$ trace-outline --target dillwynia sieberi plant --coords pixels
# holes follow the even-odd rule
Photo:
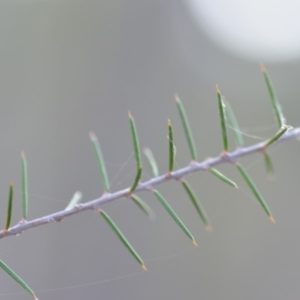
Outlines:
[[[222,95],[218,87],[216,89],[221,127],[223,150],[219,156],[207,159],[199,163],[197,159],[197,153],[192,133],[184,107],[179,97],[175,94],[175,99],[191,156],[191,163],[183,168],[174,171],[174,165],[176,149],[174,145],[174,136],[171,121],[168,119],[168,133],[169,163],[168,170],[163,175],[159,175],[157,164],[150,149],[146,148],[144,152],[153,175],[152,179],[142,182],[142,163],[141,154],[135,122],[130,112],[128,112],[136,164],[136,174],[131,187],[115,192],[111,192],[105,164],[99,143],[95,134],[90,132],[90,137],[96,155],[104,193],[100,198],[84,203],[80,203],[82,196],[80,192],[76,192],[66,208],[58,212],[32,220],[28,222],[28,198],[27,175],[27,164],[25,155],[22,151],[22,201],[23,215],[21,220],[17,225],[10,227],[13,201],[13,184],[10,182],[6,220],[4,228],[0,233],[0,238],[19,234],[28,229],[44,224],[61,220],[66,217],[89,209],[98,212],[138,263],[146,271],[146,264],[111,218],[102,208],[102,204],[121,198],[129,198],[151,219],[154,215],[154,211],[135,193],[143,190],[151,192],[187,237],[197,246],[195,238],[160,192],[153,187],[172,179],[181,183],[204,225],[207,230],[211,230],[211,223],[202,205],[184,176],[192,172],[209,170],[215,176],[232,187],[237,188],[237,184],[213,167],[223,163],[229,163],[236,167],[241,176],[269,218],[271,222],[275,223],[274,217],[262,196],[249,175],[238,160],[240,158],[256,152],[262,153],[265,163],[267,172],[270,176],[273,171],[272,162],[267,151],[269,147],[277,143],[300,137],[300,128],[293,128],[287,125],[280,106],[266,70],[262,65],[261,69],[268,89],[278,126],[278,130],[276,134],[266,141],[245,148],[239,125],[229,104]],[[26,290],[34,299],[38,299],[33,291],[16,273],[0,260],[0,267]],[[235,141],[238,147],[232,152],[228,152],[228,144],[227,121],[233,130]]]

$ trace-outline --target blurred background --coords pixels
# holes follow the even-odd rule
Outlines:
[[[249,146],[274,134],[277,129],[268,94],[259,67],[263,61],[269,71],[289,124],[295,126],[299,125],[300,26],[298,1],[290,1],[120,0],[107,1],[47,0],[1,0],[0,5],[0,111],[1,169],[0,184],[2,221],[4,225],[9,181],[13,181],[16,187],[13,224],[21,219],[21,151],[25,150],[28,161],[30,202],[29,213],[30,220],[65,208],[75,191],[81,190],[84,202],[99,197],[103,192],[95,157],[88,133],[93,129],[100,141],[114,192],[129,186],[135,174],[135,164],[127,114],[129,108],[136,121],[141,146],[149,146],[156,157],[161,173],[165,172],[168,164],[167,139],[167,118],[173,122],[177,168],[189,163],[190,157],[173,96],[175,92],[179,94],[185,106],[197,145],[199,160],[218,155],[222,147],[215,85],[217,84],[235,111]],[[19,236],[2,239],[0,247],[1,259],[17,272],[36,292],[40,299],[203,299],[207,300],[230,299],[299,299],[299,204],[299,145],[295,140],[275,148],[271,152],[276,173],[274,181],[268,181],[261,156],[254,155],[241,161],[252,176],[275,216],[276,225],[272,224],[232,166],[220,166],[219,170],[238,183],[240,190],[233,189],[209,174],[199,173],[187,177],[211,219],[213,232],[207,233],[179,183],[171,182],[158,187],[197,239],[199,247],[194,247],[150,193],[139,194],[155,211],[157,216],[154,221],[147,219],[130,200],[122,199],[103,206],[146,262],[149,271],[144,272],[101,218],[95,213],[85,212],[57,223],[28,230]],[[1,270],[0,275],[0,299],[30,299],[29,295]],[[146,167],[143,179],[150,178],[150,171]],[[235,143],[230,139],[231,150],[235,150]]]

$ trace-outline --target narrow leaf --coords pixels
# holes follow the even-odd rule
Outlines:
[[[182,230],[186,235],[193,243],[196,247],[197,245],[197,244],[192,234],[191,233],[184,224],[173,209],[172,208],[165,199],[157,190],[153,190],[154,195],[155,195],[158,200],[162,205],[168,213]]]
[[[236,164],[237,167],[241,175],[256,198],[266,213],[268,215],[271,222],[275,223],[275,220],[270,210],[267,205],[262,196],[258,190],[254,183],[246,171],[240,164]]]
[[[175,99],[179,113],[182,123],[186,137],[189,148],[191,154],[192,160],[196,161],[197,159],[197,154],[194,141],[190,127],[185,110],[183,105],[179,97],[175,93]]]
[[[12,213],[13,196],[13,185],[14,184],[10,183],[9,190],[8,202],[7,211],[6,221],[4,231],[7,231],[10,225]]]
[[[182,180],[181,182],[184,188],[193,204],[199,215],[205,226],[208,231],[211,231],[212,228],[211,227],[209,219],[205,211],[200,202],[197,198],[194,192],[186,180]]]
[[[22,161],[22,205],[23,215],[23,219],[26,220],[28,216],[28,185],[27,166],[27,162],[24,151],[21,153]]]
[[[265,150],[263,153],[266,169],[266,171],[270,180],[271,179],[274,177],[274,170],[273,166],[272,161],[269,155]]]
[[[35,300],[39,300],[38,299],[33,291],[18,275],[11,269],[1,260],[0,261],[0,267],[10,276],[18,283],[31,295],[32,295]]]
[[[104,192],[108,192],[109,190],[109,182],[105,164],[101,149],[100,145],[96,136],[92,131],[90,134],[90,138],[93,144],[97,159],[102,183]]]
[[[142,259],[141,258],[129,242],[117,226],[113,221],[108,215],[108,214],[103,211],[104,210],[99,210],[99,213],[107,223],[117,236],[123,244],[142,267],[144,270],[148,270],[147,269]]]
[[[237,189],[238,189],[238,188],[237,184],[228,178],[220,172],[214,168],[210,168],[209,171],[214,175],[220,179],[224,182]]]
[[[135,122],[130,112],[129,110],[128,115],[129,118],[131,131],[133,143],[134,152],[136,161],[137,168],[139,168],[141,165],[141,163],[140,149],[137,132]]]
[[[228,151],[228,140],[226,123],[225,114],[225,105],[223,101],[221,93],[218,87],[219,86],[216,86],[216,90],[218,98],[218,102],[220,118],[222,135],[223,143],[223,149],[224,153],[227,153]]]
[[[82,197],[82,193],[78,191],[76,192],[75,192],[72,198],[69,203],[65,209],[66,210],[70,210],[72,209],[81,201]]]
[[[282,128],[286,123],[285,117],[284,117],[281,106],[280,105],[276,95],[270,78],[264,66],[262,64],[261,66],[261,70],[263,74],[268,90],[272,103],[273,108],[279,127]]]
[[[288,127],[288,126],[285,125],[285,126],[280,129],[275,135],[276,136],[274,136],[268,140],[264,146],[264,148],[266,148],[275,142],[287,131]]]
[[[226,101],[226,102],[225,110],[227,118],[233,130],[235,138],[236,144],[240,147],[242,147],[244,144],[243,136],[234,113],[228,101]]]
[[[154,156],[152,152],[149,148],[145,148],[144,151],[143,151],[146,157],[150,167],[152,173],[154,177],[158,177],[159,175],[159,173],[156,161],[155,160]]]
[[[134,191],[136,188],[141,178],[142,172],[142,166],[139,166],[137,170],[136,176],[132,185],[130,189],[130,193],[134,192]]]
[[[170,120],[168,120],[168,130],[169,148],[169,172],[171,173],[173,171],[175,155],[175,147],[173,141],[173,131],[172,126]]]
[[[152,209],[152,208],[148,206],[146,202],[144,202],[141,198],[134,194],[131,194],[131,198],[136,205],[147,215],[152,219],[156,218],[155,217],[155,214]]]

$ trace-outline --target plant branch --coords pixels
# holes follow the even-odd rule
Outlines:
[[[225,156],[223,153],[216,157],[207,159],[199,163],[194,161],[193,161],[188,165],[171,173],[167,173],[144,182],[139,183],[134,192],[152,190],[154,186],[164,183],[164,182],[172,179],[177,180],[190,173],[207,170],[211,167],[225,163],[235,163],[240,158],[258,152],[263,152],[265,149],[266,141],[247,147],[238,148],[232,152],[228,152]],[[64,218],[81,212],[87,210],[98,210],[100,206],[108,202],[119,199],[124,197],[127,198],[130,196],[130,188],[128,188],[112,193],[104,193],[101,197],[91,201],[77,205],[73,208],[69,210],[64,210],[38,218],[30,221],[22,220],[15,226],[9,228],[7,231],[3,230],[0,233],[0,239],[8,236],[21,234],[24,231],[41,225],[60,221]],[[290,129],[279,139],[272,145],[274,145],[294,139],[300,138],[300,127],[296,128]]]

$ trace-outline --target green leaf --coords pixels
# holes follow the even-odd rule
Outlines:
[[[275,220],[272,214],[265,201],[260,193],[252,180],[246,171],[240,164],[236,164],[238,170],[252,192],[268,216],[272,223],[275,223]]]
[[[197,198],[194,192],[186,180],[182,180],[181,182],[184,188],[193,204],[199,215],[205,226],[208,231],[211,231],[212,228],[208,217],[205,211],[200,202]]]
[[[264,66],[262,64],[261,66],[261,70],[263,74],[268,90],[272,103],[273,108],[279,127],[281,128],[286,125],[286,121],[282,111],[282,109],[279,102],[274,90],[272,83]]]
[[[146,157],[150,167],[152,173],[154,177],[158,177],[159,175],[159,173],[156,161],[155,160],[154,156],[152,152],[149,148],[145,148],[143,151]]]
[[[90,138],[93,144],[94,149],[96,154],[99,169],[102,183],[104,192],[108,192],[109,190],[109,182],[105,164],[101,149],[100,145],[96,136],[92,131],[90,134]]]
[[[218,98],[219,113],[220,115],[221,127],[223,143],[223,152],[226,153],[228,152],[228,140],[226,123],[225,114],[225,105],[223,101],[222,96],[218,87],[219,86],[216,86],[216,90]]]
[[[228,178],[220,172],[214,168],[210,168],[209,171],[214,175],[220,179],[224,182],[237,189],[238,189],[238,188],[237,184]]]
[[[109,216],[107,213],[102,210],[98,210],[99,213],[107,223],[117,236],[123,244],[128,250],[132,255],[138,262],[144,270],[148,270],[147,269],[142,259],[141,258],[129,242],[117,226]]]
[[[9,190],[8,203],[7,210],[7,214],[5,226],[4,231],[7,231],[10,225],[12,213],[13,196],[13,185],[14,184],[10,183]]]
[[[173,131],[172,126],[170,120],[168,120],[168,130],[169,136],[168,134],[169,144],[169,172],[171,173],[173,171],[175,156],[175,147],[173,141]]]
[[[175,99],[179,113],[182,123],[186,137],[189,148],[191,154],[192,160],[196,161],[197,159],[197,154],[194,141],[190,127],[185,110],[183,105],[179,97],[175,93]]]
[[[132,134],[133,146],[135,155],[137,170],[135,178],[133,183],[130,189],[130,193],[132,193],[136,188],[141,178],[142,174],[142,167],[141,160],[140,149],[135,122],[130,112],[131,111],[128,111],[128,115],[130,123],[131,133]]]
[[[131,133],[132,135],[133,145],[135,157],[137,167],[138,169],[141,165],[141,160],[140,149],[137,132],[135,122],[132,116],[130,111],[129,110],[128,115],[130,123]]]
[[[35,300],[39,300],[38,299],[33,291],[18,275],[11,269],[1,260],[0,261],[0,267],[10,276],[18,283],[31,295],[32,295]]]
[[[134,194],[131,194],[131,198],[136,205],[147,215],[152,219],[156,218],[155,217],[155,214],[152,209],[152,208],[148,206],[146,202],[144,202],[141,198]]]
[[[134,191],[136,188],[141,178],[142,172],[142,166],[140,166],[137,170],[136,176],[132,185],[130,189],[130,193],[134,192]]]
[[[269,155],[265,150],[263,153],[266,169],[266,171],[270,180],[271,179],[274,177],[274,170],[273,166],[272,161]]]
[[[153,190],[154,195],[155,195],[158,200],[162,205],[168,213],[173,219],[176,223],[187,236],[193,243],[196,247],[197,245],[197,244],[192,234],[191,233],[184,224],[173,209],[172,208],[165,199],[157,190]]]
[[[27,162],[26,157],[24,152],[21,153],[22,163],[22,205],[23,215],[23,219],[26,220],[28,216],[28,185],[27,166]]]
[[[239,147],[242,147],[244,144],[243,136],[241,132],[240,128],[234,113],[228,101],[226,101],[225,111],[226,113],[227,118],[233,130],[236,143]]]
[[[268,140],[264,146],[264,148],[266,148],[273,144],[275,142],[288,130],[288,126],[285,125],[285,126],[280,129],[273,137]]]
[[[75,192],[72,198],[69,203],[65,209],[66,210],[70,210],[72,209],[81,201],[82,197],[82,193],[78,191],[76,192]]]

